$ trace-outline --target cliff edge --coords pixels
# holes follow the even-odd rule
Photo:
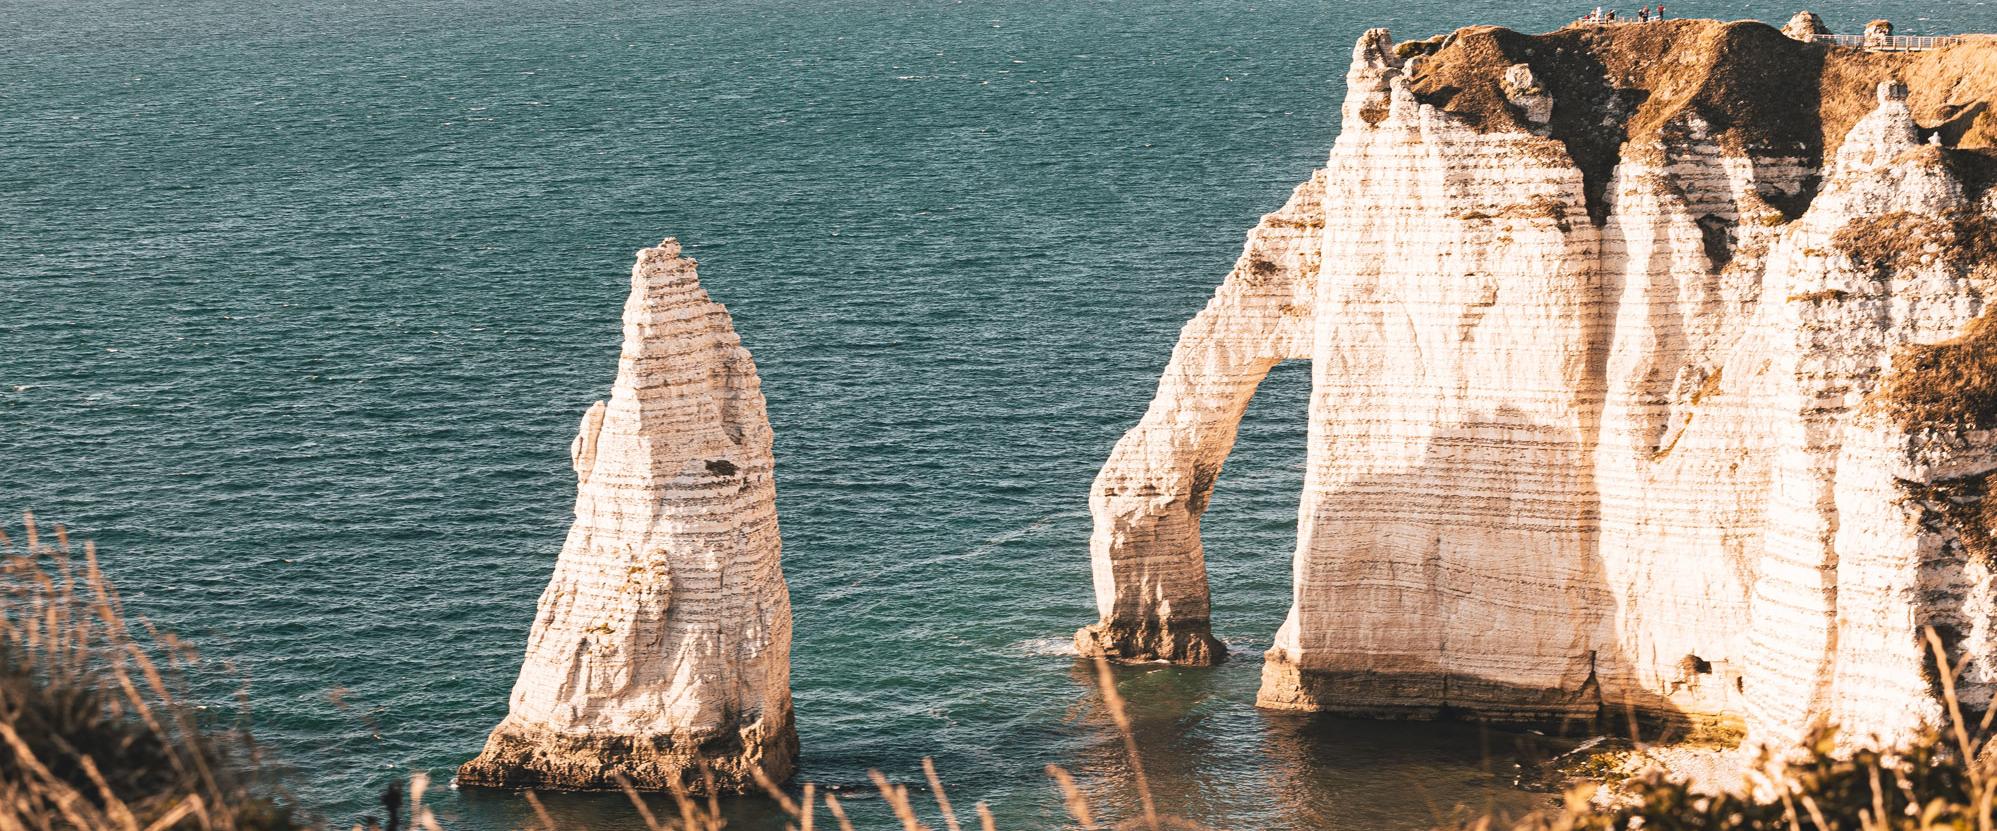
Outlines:
[[[1926,52],[1885,54],[1792,39],[1758,22],[1683,21],[1575,27],[1537,36],[1482,26],[1397,45],[1383,29],[1366,32],[1354,48],[1339,134],[1327,165],[1259,225],[1212,301],[1184,330],[1147,414],[1114,449],[1092,489],[1092,558],[1100,620],[1076,635],[1081,650],[1131,660],[1215,661],[1198,524],[1255,384],[1281,360],[1313,362],[1308,462],[1298,527],[1293,604],[1264,665],[1261,706],[1417,718],[1453,713],[1498,720],[1586,716],[1627,707],[1669,717],[1745,722],[1758,741],[1786,742],[1827,721],[1855,736],[1895,739],[1940,717],[1921,634],[1933,626],[1965,668],[1964,701],[1980,709],[1997,689],[1997,601],[1984,482],[1997,465],[1997,326],[1981,319],[1997,270],[1997,40],[1976,40]]]
[[[483,751],[457,773],[461,784],[544,789],[616,789],[624,779],[639,789],[704,788],[703,767],[712,773],[716,789],[738,791],[755,787],[755,769],[779,782],[791,776],[797,751],[789,684],[791,613],[779,556],[771,432],[754,364],[733,330],[729,314],[700,288],[694,260],[681,257],[678,242],[638,251],[623,319],[624,343],[610,400],[590,407],[570,451],[578,481],[576,517],[537,612],[508,715],[493,731]]]

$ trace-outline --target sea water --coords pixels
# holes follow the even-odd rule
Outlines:
[[[960,809],[986,799],[1005,828],[1059,828],[1065,815],[1042,766],[1065,765],[1110,815],[1133,811],[1132,768],[1068,637],[1095,617],[1087,558],[1089,483],[1112,444],[1142,413],[1178,332],[1233,263],[1245,231],[1327,156],[1353,40],[1373,25],[1420,38],[1476,22],[1546,31],[1593,8],[1543,3],[1341,2],[1337,0],[885,0],[616,2],[612,0],[6,0],[0,3],[0,511],[33,509],[94,539],[134,611],[198,643],[213,669],[198,693],[222,704],[247,682],[255,727],[299,804],[341,828],[370,812],[383,785],[421,771],[444,783],[503,714],[535,605],[567,528],[575,489],[566,451],[581,414],[612,382],[632,251],[677,235],[758,361],[775,433],[784,560],[795,608],[794,675],[802,779],[844,789],[867,825],[887,818],[864,788],[869,768],[911,782],[931,755]],[[1285,613],[1304,449],[1307,369],[1295,363],[1276,370],[1256,397],[1204,524],[1217,630],[1234,655],[1219,668],[1130,667],[1116,671],[1160,809],[1231,829],[1422,828],[1457,809],[1521,811],[1547,799],[1509,786],[1526,734],[1257,712],[1259,657]],[[1884,15],[1910,34],[1997,28],[1991,3],[1838,2],[1816,7],[1839,32]],[[436,788],[429,797],[453,829],[519,828],[530,816],[517,796]],[[638,827],[620,796],[551,797],[562,821],[611,831]],[[1787,18],[1793,2],[1669,3],[1672,16]],[[776,828],[767,803],[731,800],[732,828]]]

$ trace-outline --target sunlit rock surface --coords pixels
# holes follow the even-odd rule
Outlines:
[[[1783,26],[1782,32],[1791,38],[1803,41],[1813,41],[1817,36],[1831,34],[1830,30],[1824,23],[1819,15],[1811,11],[1799,11]]]
[[[617,788],[621,776],[641,789],[664,789],[679,781],[699,791],[705,765],[722,791],[754,787],[755,768],[780,781],[792,772],[797,749],[789,687],[790,607],[779,559],[771,432],[755,367],[724,308],[708,298],[676,240],[639,252],[624,313],[624,345],[610,399],[589,408],[571,451],[578,482],[576,518],[539,607],[507,717],[492,733],[483,752],[459,770],[459,782],[476,785],[565,789]]]
[[[1923,662],[1923,627],[1935,626],[1955,661],[1966,658],[1965,698],[1986,702],[1997,679],[1997,614],[1983,508],[1984,477],[1997,466],[1989,386],[1997,370],[1980,317],[1997,268],[1993,146],[1994,46],[1987,41],[1903,56],[1799,42],[1761,23],[1673,22],[1571,28],[1537,37],[1486,27],[1399,46],[1375,29],[1355,46],[1340,132],[1326,167],[1249,235],[1248,250],[1207,307],[1185,329],[1148,413],[1114,450],[1094,487],[1092,554],[1100,621],[1077,635],[1084,653],[1204,664],[1215,659],[1198,522],[1254,386],[1279,360],[1313,361],[1308,466],[1299,519],[1294,604],[1265,661],[1261,706],[1416,718],[1452,713],[1502,720],[1594,715],[1604,708],[1746,723],[1761,741],[1786,742],[1828,718],[1855,736],[1899,737],[1939,713]]]
[[[1121,439],[1091,490],[1095,584],[1101,622],[1076,633],[1080,652],[1138,659],[1160,658],[1198,666],[1221,660],[1226,648],[1210,635],[1207,585],[1198,524],[1246,407],[1260,381],[1277,362],[1309,357],[1323,215],[1324,173],[1298,186],[1282,209],[1266,216],[1249,235],[1245,250],[1213,299],[1183,330],[1152,405],[1139,425]]]

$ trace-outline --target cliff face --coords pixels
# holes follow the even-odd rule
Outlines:
[[[540,605],[507,717],[492,733],[483,752],[459,770],[459,782],[474,785],[568,789],[617,788],[620,774],[641,789],[663,789],[678,781],[699,790],[703,762],[723,790],[754,787],[753,768],[781,781],[792,772],[796,749],[789,685],[790,608],[779,560],[771,433],[754,364],[734,332],[727,311],[700,289],[693,260],[679,257],[679,243],[671,240],[639,252],[624,313],[624,345],[610,399],[589,408],[570,452],[579,482],[576,517]]]
[[[1523,35],[1486,27],[1398,47],[1376,29],[1355,46],[1341,131],[1327,166],[1252,233],[1242,261],[1183,335],[1145,420],[1119,443],[1095,484],[1092,553],[1101,621],[1076,637],[1082,650],[1132,659],[1212,660],[1198,521],[1253,387],[1278,360],[1313,361],[1308,468],[1300,510],[1293,607],[1266,659],[1262,706],[1423,717],[1452,709],[1495,720],[1577,715],[1628,705],[1656,713],[1743,720],[1765,741],[1791,740],[1824,718],[1857,735],[1897,736],[1937,714],[1921,651],[1921,628],[1933,625],[1968,668],[1966,699],[1986,702],[1997,679],[1997,612],[1982,494],[1997,460],[1992,397],[1997,335],[1977,321],[1997,271],[1989,103],[1997,97],[1997,47],[1982,43],[1911,55],[1878,55],[1796,41],[1760,24],[1677,21]]]

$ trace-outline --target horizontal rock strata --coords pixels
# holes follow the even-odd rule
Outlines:
[[[770,429],[755,367],[723,307],[709,299],[675,240],[639,252],[624,313],[624,343],[611,398],[588,409],[571,452],[579,484],[574,523],[542,598],[507,716],[491,735],[483,752],[458,771],[462,784],[547,789],[608,789],[627,781],[640,789],[703,788],[709,772],[718,790],[754,788],[756,769],[778,781],[791,775],[797,750],[789,686],[790,608],[780,564]]]
[[[1285,360],[1308,357],[1320,238],[1323,230],[1324,173],[1298,186],[1282,209],[1265,217],[1249,235],[1245,250],[1207,308],[1186,325],[1161,382],[1159,394],[1139,425],[1122,438],[1097,478],[1090,497],[1095,529],[1091,539],[1100,622],[1078,632],[1074,641],[1081,654],[1137,659],[1164,659],[1192,665],[1212,664],[1224,657],[1225,647],[1210,634],[1207,585],[1198,524],[1253,391],[1273,366]]]
[[[1083,648],[1129,660],[1210,661],[1206,585],[1197,525],[1254,385],[1279,360],[1312,360],[1309,460],[1299,520],[1294,603],[1265,661],[1262,706],[1376,715],[1546,719],[1631,707],[1663,716],[1745,721],[1765,741],[1790,741],[1827,719],[1858,735],[1901,736],[1937,715],[1921,652],[1923,626],[1941,630],[1954,659],[1969,658],[1965,697],[1986,702],[1997,679],[1997,622],[1981,482],[1997,464],[1987,387],[1997,373],[1981,316],[1996,270],[1995,44],[1973,43],[1914,55],[1884,55],[1794,40],[1763,24],[1671,21],[1631,26],[1579,26],[1535,37],[1487,27],[1401,45],[1374,29],[1355,46],[1341,130],[1328,165],[1249,235],[1249,252],[1183,334],[1145,419],[1120,442],[1095,483],[1092,552],[1100,621],[1077,637]]]

